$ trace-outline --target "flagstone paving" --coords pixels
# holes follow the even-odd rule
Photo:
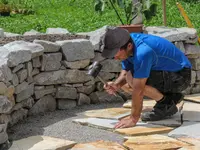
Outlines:
[[[185,103],[183,107],[183,120],[186,121],[200,121],[200,104],[196,103],[186,102]]]
[[[190,101],[193,102],[200,103],[200,94],[194,94],[190,95],[186,95],[184,98],[184,100]]]

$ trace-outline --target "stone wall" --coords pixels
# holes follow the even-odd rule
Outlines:
[[[6,131],[7,126],[11,126],[31,115],[38,115],[47,111],[53,111],[57,109],[72,109],[78,105],[107,102],[125,101],[129,95],[121,92],[120,96],[112,96],[103,91],[103,84],[97,79],[95,79],[87,75],[88,66],[97,60],[100,61],[103,66],[100,76],[105,80],[115,80],[119,74],[121,67],[120,62],[116,60],[106,59],[102,58],[100,50],[101,45],[100,40],[105,32],[106,27],[87,33],[80,33],[76,35],[41,35],[37,36],[37,35],[7,37],[1,38],[0,57],[0,130],[0,144],[4,143],[8,138]],[[172,42],[184,52],[191,61],[193,66],[191,86],[183,93],[187,94],[200,92],[200,74],[199,47],[193,44],[197,42],[197,35],[196,30],[187,28],[171,29],[152,27],[147,27],[144,32],[157,35],[166,38]],[[28,36],[32,40],[25,40]]]

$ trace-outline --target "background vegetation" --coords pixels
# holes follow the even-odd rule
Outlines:
[[[72,2],[74,0],[8,0],[10,5],[13,7],[26,8],[34,10],[35,13],[27,15],[23,14],[13,14],[9,17],[0,17],[0,28],[4,28],[3,29],[8,32],[21,33],[34,29],[41,32],[45,32],[47,27],[59,27],[68,29],[71,32],[84,32],[94,30],[101,27],[105,25],[120,25],[120,22],[117,17],[113,9],[104,8],[107,10],[103,14],[95,13],[93,5],[93,0],[79,0]],[[176,5],[176,0],[167,0],[167,26],[172,27],[180,27],[187,26],[183,18],[180,14]],[[200,22],[200,2],[197,0],[180,0],[179,2],[181,3],[195,27],[199,32]],[[159,26],[163,26],[162,15],[162,0],[151,0],[158,3],[158,11],[155,17],[151,21],[145,22],[146,26],[154,25]],[[123,13],[122,11],[119,13]]]

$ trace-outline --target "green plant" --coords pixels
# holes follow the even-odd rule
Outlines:
[[[10,13],[11,12],[11,8],[10,5],[6,4],[0,4],[0,13],[8,13],[6,12]]]
[[[140,14],[142,14],[145,18],[147,20],[151,20],[153,16],[155,16],[156,15],[157,5],[156,3],[150,3],[150,0],[136,0],[136,3],[132,1],[135,1],[133,0],[94,0],[94,5],[95,11],[102,13],[105,9],[106,5],[107,6],[114,9],[117,16],[121,23],[124,24],[124,23],[121,16],[120,15],[119,10],[117,9],[118,7],[122,9],[125,15],[126,20],[126,24],[130,24],[135,22],[131,22]]]

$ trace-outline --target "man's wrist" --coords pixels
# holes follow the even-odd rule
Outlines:
[[[140,117],[141,116],[130,116],[130,117],[134,124],[135,122],[135,125],[138,121]]]

